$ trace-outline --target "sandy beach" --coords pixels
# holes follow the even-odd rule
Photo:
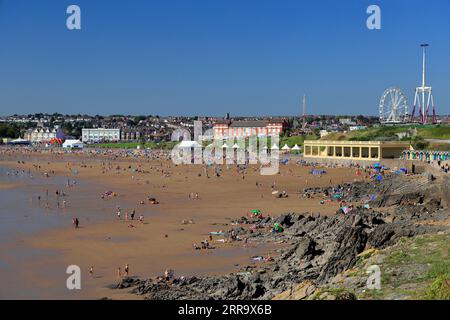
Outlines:
[[[42,289],[37,295],[41,298],[75,298],[98,299],[104,297],[136,300],[137,296],[114,292],[105,286],[118,281],[117,269],[129,263],[131,276],[148,277],[162,275],[167,268],[174,269],[177,275],[190,275],[219,274],[236,271],[239,265],[248,264],[252,255],[267,255],[283,245],[278,243],[262,246],[218,242],[221,236],[214,236],[211,243],[216,249],[194,250],[193,244],[208,238],[208,233],[226,230],[231,220],[246,215],[253,209],[260,209],[264,215],[276,216],[287,212],[311,212],[324,215],[333,215],[339,207],[338,202],[320,203],[320,199],[306,199],[300,197],[300,192],[307,187],[321,187],[364,179],[354,168],[326,168],[327,173],[320,176],[310,174],[311,167],[299,165],[295,159],[280,167],[280,173],[273,176],[262,176],[255,165],[240,173],[234,165],[222,165],[220,177],[216,176],[213,168],[206,168],[200,165],[175,165],[168,159],[129,159],[84,155],[58,155],[7,151],[1,156],[0,167],[25,173],[41,181],[34,189],[27,205],[33,210],[45,210],[54,215],[64,215],[63,224],[32,234],[21,233],[1,245],[2,255],[14,266],[14,270],[28,285]],[[82,290],[74,293],[65,289],[65,269],[74,263],[82,269]],[[25,265],[19,263],[15,264],[10,252],[16,248],[25,248],[30,252],[46,251],[43,258],[38,254]],[[27,184],[27,177],[20,181],[1,183],[0,189],[17,190]],[[274,190],[287,192],[288,198],[278,198],[272,194]],[[74,216],[80,219],[80,228],[74,229],[70,221]],[[125,213],[131,214],[132,210],[136,212],[134,221],[125,221]],[[55,196],[56,189],[65,194],[62,199]],[[148,198],[154,198],[159,204],[151,204]],[[115,194],[100,198],[107,191]],[[94,271],[91,277],[88,272],[92,265]],[[1,277],[7,282],[8,275],[3,273]],[[121,218],[116,217],[120,205]],[[144,217],[142,223],[137,220],[140,215]],[[22,229],[23,223],[16,228]]]

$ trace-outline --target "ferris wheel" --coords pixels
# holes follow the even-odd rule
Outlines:
[[[398,88],[393,87],[387,89],[383,94],[380,100],[379,107],[379,118],[381,123],[397,123],[406,122],[408,119],[408,105],[407,98],[402,91]]]

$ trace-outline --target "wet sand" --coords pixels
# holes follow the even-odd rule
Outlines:
[[[235,166],[222,166],[221,178],[215,177],[213,169],[209,167],[207,179],[203,166],[186,165],[176,166],[167,160],[117,160],[111,163],[111,170],[107,169],[109,160],[82,156],[56,157],[37,155],[28,156],[0,161],[0,166],[20,170],[30,170],[37,178],[48,172],[50,178],[42,178],[42,184],[34,190],[34,200],[49,189],[53,197],[55,186],[46,184],[59,176],[59,188],[66,191],[68,206],[65,210],[64,225],[57,225],[36,233],[23,235],[3,244],[1,248],[3,257],[7,256],[13,272],[19,274],[29,287],[41,289],[28,296],[35,299],[35,294],[41,298],[78,298],[95,299],[107,296],[116,299],[138,298],[137,296],[114,292],[104,287],[117,281],[117,268],[130,264],[130,274],[142,277],[161,275],[167,268],[175,269],[176,275],[191,275],[214,274],[236,271],[239,265],[250,264],[250,255],[264,255],[281,246],[275,243],[267,247],[255,247],[250,243],[247,248],[242,247],[242,242],[224,244],[216,242],[219,237],[213,239],[214,250],[194,250],[191,245],[207,238],[208,232],[229,229],[224,224],[235,218],[245,215],[252,209],[260,209],[264,214],[277,215],[288,212],[312,212],[332,215],[338,208],[338,202],[319,204],[320,199],[302,199],[298,193],[306,187],[334,185],[359,179],[354,169],[338,168],[327,168],[327,174],[320,177],[309,174],[310,168],[291,163],[287,165],[280,165],[280,174],[273,176],[261,176],[257,167],[250,167],[245,175],[238,173]],[[80,265],[82,272],[82,290],[74,292],[65,289],[66,267],[72,264]],[[136,219],[143,213],[145,223],[133,222],[134,228],[129,228],[129,222],[123,221],[125,211],[136,210]],[[28,259],[26,264],[6,253],[14,252],[14,248],[25,248],[32,258]],[[272,193],[272,183],[278,191],[284,190],[289,194],[288,198],[276,199]],[[71,228],[71,220],[74,215],[79,216],[81,229]],[[119,196],[100,199],[101,193],[107,190],[115,191]],[[69,188],[63,184],[68,178],[77,180],[77,185]],[[120,205],[122,210],[122,221],[116,219],[116,205]],[[145,200],[150,196],[156,198],[160,204],[151,205]],[[188,193],[198,193],[199,199],[190,201]],[[87,276],[90,265],[94,265],[94,277]],[[184,220],[193,219],[194,224],[180,224]],[[8,294],[1,289],[0,298],[8,298]],[[27,296],[16,293],[14,297]],[[2,280],[9,275],[3,273]],[[58,212],[56,207],[51,210]]]

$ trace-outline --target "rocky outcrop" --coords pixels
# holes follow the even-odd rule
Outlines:
[[[377,192],[383,200],[376,203],[380,206],[394,205],[394,210],[377,211],[358,207],[347,214],[338,214],[329,217],[295,213],[288,213],[275,218],[267,218],[252,220],[242,218],[233,222],[240,224],[229,231],[228,236],[232,233],[240,239],[250,239],[254,242],[271,242],[280,238],[289,245],[278,253],[273,261],[256,266],[250,265],[242,268],[239,273],[213,277],[175,279],[168,282],[161,279],[133,280],[122,281],[116,288],[132,288],[133,293],[143,295],[148,299],[270,299],[276,297],[282,299],[302,299],[310,295],[316,286],[323,286],[339,274],[355,266],[359,254],[370,248],[380,249],[393,245],[402,237],[410,237],[439,230],[440,226],[420,222],[438,219],[448,216],[447,208],[442,207],[442,193],[436,191],[435,181],[429,185],[417,185],[417,179],[398,176],[388,179],[376,186],[360,183],[346,186],[338,190],[346,190],[346,196],[356,198],[369,192]],[[257,229],[272,226],[276,222],[282,224],[285,229],[281,235]],[[338,297],[350,299],[354,297],[342,295]],[[399,195],[399,188],[406,193]],[[249,228],[250,224],[258,228]]]

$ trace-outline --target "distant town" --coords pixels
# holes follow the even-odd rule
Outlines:
[[[230,128],[236,138],[241,135],[264,134],[276,133],[286,137],[314,135],[320,137],[333,133],[352,131],[380,126],[379,117],[358,115],[354,116],[319,115],[254,117],[231,117],[228,113],[223,117],[185,117],[168,116],[164,117],[148,115],[111,115],[107,116],[95,115],[64,115],[59,113],[47,114],[46,112],[26,115],[15,115],[0,117],[0,143],[7,143],[15,139],[21,139],[33,144],[46,143],[60,139],[77,139],[86,144],[108,142],[159,142],[170,141],[173,130],[180,128],[191,129],[195,120],[202,121],[204,129],[214,129],[215,134],[219,133],[224,129]],[[440,124],[450,124],[450,116],[438,116],[436,122]]]

